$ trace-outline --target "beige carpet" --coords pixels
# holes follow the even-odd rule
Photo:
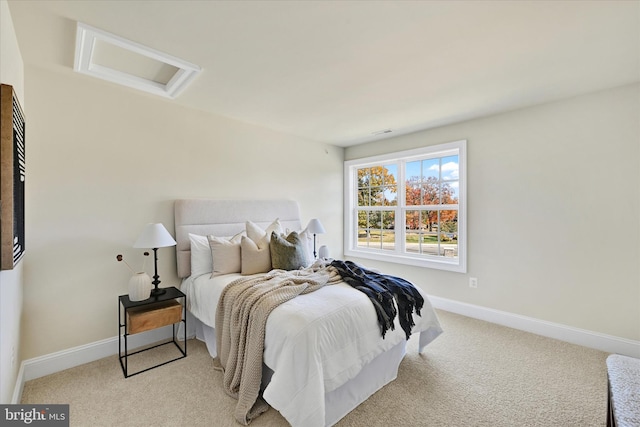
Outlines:
[[[606,353],[573,345],[445,312],[437,311],[445,332],[421,353],[417,354],[417,336],[410,340],[407,355],[401,364],[397,379],[383,388],[339,422],[338,427],[411,426],[561,426],[566,427],[604,426],[606,418]],[[235,402],[222,391],[220,373],[212,369],[211,359],[202,343],[190,339],[187,358],[124,380],[117,355],[25,383],[22,403],[69,403],[71,426],[237,426],[232,415]],[[271,409],[253,422],[251,426],[287,426],[286,421],[275,410]],[[148,363],[159,354],[146,356],[144,362]]]

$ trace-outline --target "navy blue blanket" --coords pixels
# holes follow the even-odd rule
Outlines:
[[[377,273],[362,267],[350,261],[333,260],[330,265],[335,267],[344,281],[351,286],[367,295],[375,308],[383,339],[388,329],[394,330],[394,318],[399,312],[399,321],[408,341],[411,334],[411,330],[414,325],[413,316],[413,311],[420,315],[420,311],[423,306],[424,300],[422,296],[413,284],[404,279],[398,277]]]

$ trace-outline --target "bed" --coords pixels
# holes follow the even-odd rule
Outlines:
[[[331,426],[383,386],[396,378],[398,367],[405,354],[406,338],[402,329],[397,327],[382,339],[373,304],[364,294],[341,282],[295,298],[275,308],[266,321],[261,389],[264,400],[281,414],[293,426]],[[218,301],[226,286],[244,275],[237,272],[228,272],[222,266],[227,262],[213,262],[205,266],[207,253],[219,239],[237,243],[251,226],[266,233],[277,225],[282,232],[297,231],[306,240],[297,202],[289,200],[229,200],[185,199],[175,201],[175,229],[177,245],[177,272],[182,281],[181,288],[187,296],[187,306],[197,338],[204,341],[212,358],[218,356],[215,323]],[[422,291],[424,299],[421,316],[414,316],[413,332],[419,334],[419,352],[442,332],[437,316]],[[204,236],[216,236],[207,248]],[[224,247],[217,243],[218,261]]]

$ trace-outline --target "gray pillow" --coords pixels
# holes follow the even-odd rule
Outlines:
[[[287,236],[283,237],[272,231],[270,242],[271,261],[273,269],[290,270],[295,270],[306,266],[306,252],[303,241],[295,230]]]

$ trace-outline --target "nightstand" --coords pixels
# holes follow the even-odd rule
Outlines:
[[[186,305],[186,295],[175,287],[166,288],[166,293],[140,301],[131,301],[128,295],[119,296],[118,308],[119,322],[119,359],[125,378],[135,375],[183,358],[187,356],[186,323],[186,313],[184,309]],[[169,360],[138,371],[133,373],[129,373],[128,366],[128,357],[162,346],[174,344],[182,355]],[[173,331],[171,340],[129,353],[128,344],[128,336],[171,325]],[[183,344],[181,348],[177,340],[176,326],[183,322],[184,331]],[[124,353],[122,348],[124,342]],[[182,298],[182,303],[178,302]]]

